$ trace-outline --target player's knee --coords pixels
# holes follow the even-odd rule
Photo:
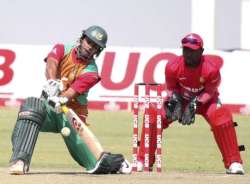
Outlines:
[[[32,121],[36,123],[41,127],[44,121],[46,115],[46,111],[44,102],[41,99],[33,97],[28,97],[21,106],[19,111],[17,120],[28,120]]]
[[[18,160],[23,160],[27,166],[29,166],[33,152],[35,146],[39,131],[43,123],[45,118],[46,112],[45,106],[42,100],[32,97],[30,97],[25,100],[20,109],[15,127],[12,134],[13,153],[11,159],[10,158],[10,163],[12,163]]]
[[[209,118],[211,122],[212,127],[217,126],[219,126],[227,124],[233,124],[232,115],[232,114],[228,109],[224,107],[221,107],[217,109],[210,114]]]

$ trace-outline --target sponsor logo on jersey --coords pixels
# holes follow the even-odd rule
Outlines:
[[[184,77],[179,77],[179,80],[186,80],[188,78]]]
[[[186,90],[193,93],[197,93],[201,92],[204,88],[204,86],[202,86],[199,88],[193,88],[183,85],[185,84],[180,83],[180,86]]]
[[[199,83],[204,83],[205,81],[206,80],[202,77],[200,77],[199,81],[201,82]]]

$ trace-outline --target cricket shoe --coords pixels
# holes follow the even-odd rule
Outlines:
[[[26,164],[25,164],[23,160],[19,160],[17,161],[10,166],[9,170],[9,174],[14,175],[24,175],[26,172],[27,174],[28,168]]]
[[[143,172],[144,170],[144,163],[141,161],[137,161],[137,172]],[[153,171],[153,166],[150,166],[149,169],[149,171]]]
[[[233,162],[230,166],[226,171],[227,174],[236,174],[243,175],[244,174],[244,170],[242,164],[237,162]]]
[[[119,173],[124,174],[130,174],[132,171],[132,166],[126,159],[122,162],[121,167],[119,171]]]

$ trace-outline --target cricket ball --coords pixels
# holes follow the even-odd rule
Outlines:
[[[68,137],[70,134],[70,129],[67,127],[65,127],[61,129],[61,133],[64,137]]]

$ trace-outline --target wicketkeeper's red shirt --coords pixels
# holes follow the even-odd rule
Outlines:
[[[221,80],[220,69],[223,65],[223,61],[221,57],[212,55],[202,55],[201,63],[198,67],[194,68],[187,67],[184,62],[184,57],[182,56],[177,57],[175,60],[169,62],[166,66],[165,73],[165,77],[168,95],[169,98],[172,94],[174,92],[181,94],[184,99],[189,100],[194,97],[198,97],[198,101],[203,104],[209,101],[213,97],[219,95],[218,88],[220,84]]]

